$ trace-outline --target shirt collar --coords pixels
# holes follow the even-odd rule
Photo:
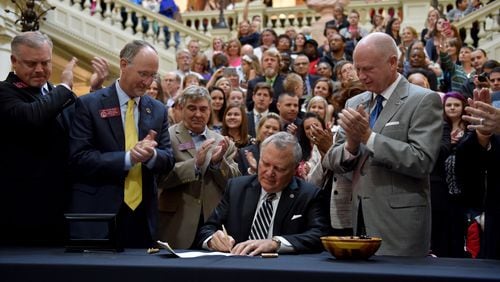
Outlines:
[[[382,95],[384,97],[385,101],[388,101],[400,81],[402,77],[401,74],[398,73],[398,76],[396,80],[387,88],[381,93],[378,95]],[[372,97],[375,98],[375,97],[376,96]]]
[[[124,92],[121,88],[119,84],[119,80],[117,80],[115,84],[120,106],[126,105],[131,98]],[[133,98],[137,105],[139,105],[140,97],[136,97],[134,98]]]

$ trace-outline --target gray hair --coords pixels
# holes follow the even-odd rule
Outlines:
[[[181,54],[185,54],[189,55],[189,56],[192,60],[192,56],[189,50],[187,49],[180,49],[180,50],[176,52],[176,60],[178,59]]]
[[[265,147],[269,144],[273,144],[277,148],[280,150],[285,150],[292,146],[292,150],[294,162],[294,166],[298,165],[302,158],[302,150],[300,145],[298,142],[297,138],[293,135],[287,132],[282,131],[274,134],[270,136],[263,141],[261,145],[261,153]]]
[[[120,59],[124,59],[129,63],[131,63],[137,54],[144,48],[148,48],[148,47],[155,51],[155,53],[157,53],[156,49],[149,43],[145,41],[139,40],[135,40],[131,42],[127,44],[126,44],[120,52],[120,56],[119,54]]]
[[[211,109],[211,97],[209,92],[205,87],[194,85],[192,85],[184,89],[179,99],[180,105],[185,106],[188,100],[195,100],[204,99],[208,101],[210,107]]]
[[[21,46],[26,46],[30,48],[39,48],[45,44],[48,44],[51,50],[53,48],[53,44],[51,40],[48,36],[44,34],[39,31],[30,31],[28,32],[24,32],[14,37],[11,43],[11,51],[14,56],[18,56],[19,48]]]

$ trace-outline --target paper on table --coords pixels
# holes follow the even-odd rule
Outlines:
[[[188,252],[176,252],[171,248],[167,242],[165,242],[158,240],[157,243],[162,247],[167,250],[168,253],[180,258],[193,258],[207,256],[212,256],[216,255],[225,256],[231,256],[234,255],[230,253],[216,252],[200,252],[196,251]]]

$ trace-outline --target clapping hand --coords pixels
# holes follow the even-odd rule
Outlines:
[[[153,130],[150,130],[147,136],[142,140],[137,143],[130,151],[130,155],[133,163],[144,163],[150,160],[154,155],[154,151],[158,144],[155,140],[156,136],[157,136],[157,132]]]
[[[346,139],[346,149],[352,154],[356,154],[361,143],[366,143],[368,139],[372,132],[369,126],[369,117],[365,110],[364,106],[360,105],[357,109],[347,108],[343,109],[339,116],[338,124],[341,126],[345,133]]]

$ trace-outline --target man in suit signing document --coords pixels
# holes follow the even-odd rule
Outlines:
[[[319,201],[320,189],[294,176],[295,170],[301,158],[301,149],[294,136],[286,132],[279,132],[269,137],[262,143],[257,175],[245,176],[230,179],[228,183],[222,200],[199,232],[199,244],[202,248],[242,255],[257,255],[270,252],[295,252],[299,253],[310,252],[318,252],[322,250],[320,237],[325,235],[328,223]]]
[[[397,47],[392,38],[382,33],[372,33],[361,40],[357,45],[353,55],[354,64],[361,82],[365,84],[367,91],[348,100],[344,109],[340,114],[338,122],[341,128],[336,144],[328,151],[323,160],[323,166],[337,173],[353,172],[353,228],[358,235],[380,236],[383,241],[377,255],[416,256],[425,256],[429,253],[431,221],[429,175],[437,158],[442,131],[442,107],[440,97],[432,91],[411,84],[397,72],[398,56]]]

